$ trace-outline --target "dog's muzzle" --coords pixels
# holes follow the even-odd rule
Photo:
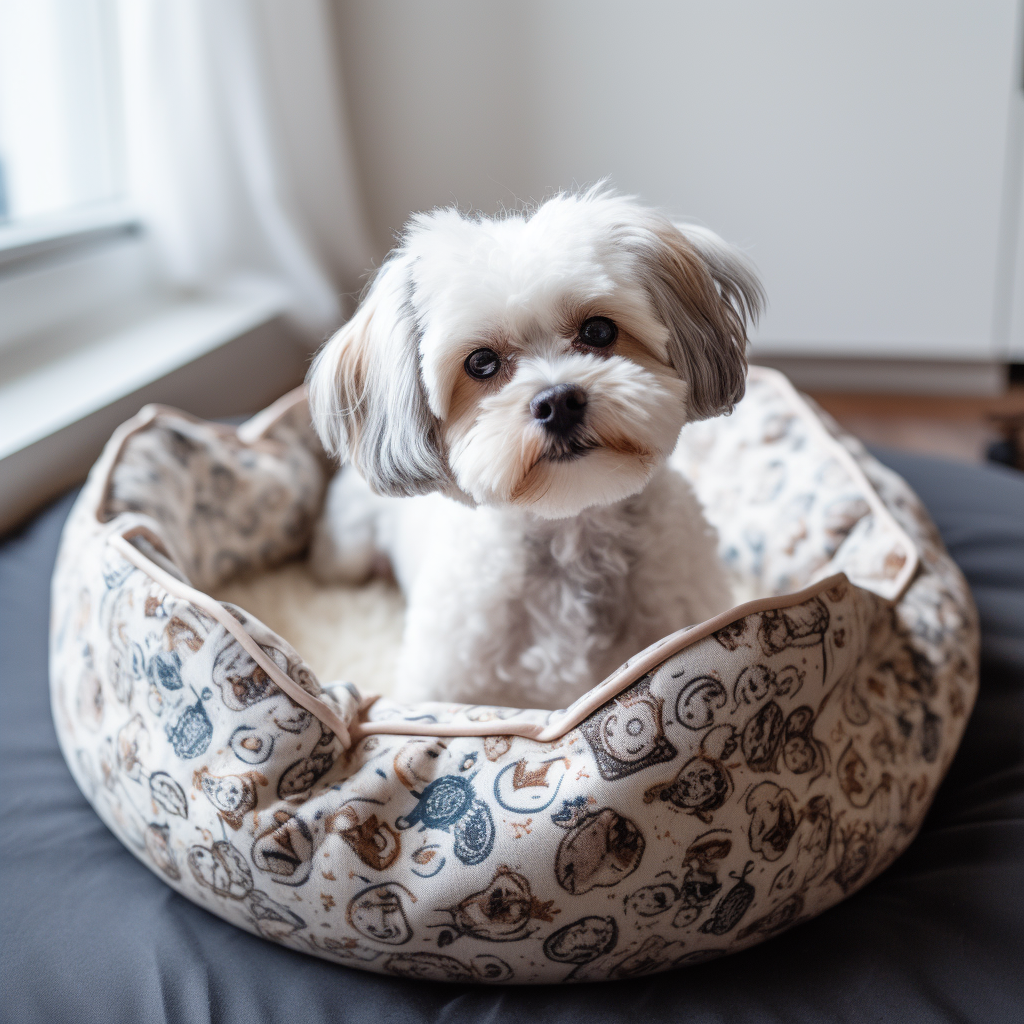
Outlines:
[[[531,414],[549,434],[558,437],[569,437],[583,422],[587,404],[587,394],[578,384],[564,383],[546,389],[537,394],[530,403]]]
[[[535,420],[543,427],[549,438],[549,445],[544,457],[553,461],[566,461],[582,456],[595,447],[593,440],[587,437],[584,430],[584,422],[587,404],[587,395],[583,388],[576,384],[564,383],[546,389],[538,393],[530,402],[530,411]]]

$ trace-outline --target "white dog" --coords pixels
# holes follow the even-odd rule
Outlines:
[[[713,534],[689,485],[667,462],[684,423],[729,412],[745,390],[746,323],[762,309],[762,288],[744,257],[706,229],[676,224],[631,199],[598,189],[551,198],[531,213],[488,219],[448,209],[415,216],[353,317],[320,351],[307,378],[313,421],[327,449],[350,463],[334,480],[310,555],[320,578],[362,582],[387,558],[407,598],[408,609],[395,696],[405,701],[432,700],[548,708],[565,707],[650,642],[729,607],[730,595]]]

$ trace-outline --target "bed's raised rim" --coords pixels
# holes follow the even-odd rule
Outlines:
[[[751,600],[727,609],[712,618],[671,633],[634,656],[571,705],[562,710],[507,709],[533,718],[517,722],[513,718],[453,724],[419,720],[367,721],[366,713],[379,696],[370,694],[361,702],[359,719],[346,723],[326,700],[307,691],[281,670],[263,651],[234,615],[210,595],[181,581],[151,560],[130,541],[140,535],[165,553],[167,545],[149,522],[143,523],[132,512],[103,518],[113,474],[127,441],[164,415],[211,427],[250,445],[263,441],[278,422],[307,399],[304,387],[294,389],[237,428],[213,423],[168,406],[150,404],[116,430],[97,467],[98,484],[92,514],[98,523],[111,527],[106,540],[119,554],[173,596],[190,602],[217,620],[286,694],[335,732],[346,746],[373,734],[446,737],[503,735],[523,737],[541,743],[553,742],[578,726],[601,707],[667,659],[721,629],[752,614],[794,607],[837,585],[860,587],[892,605],[899,601],[918,569],[920,556],[917,545],[896,520],[850,452],[829,432],[819,417],[782,373],[765,367],[750,366],[749,377],[771,383],[786,400],[792,411],[806,420],[861,489],[870,508],[903,543],[908,558],[887,587],[871,588],[853,582],[843,572],[826,576],[797,591]]]

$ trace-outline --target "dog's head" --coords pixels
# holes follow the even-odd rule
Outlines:
[[[319,352],[307,379],[313,421],[328,451],[351,460],[379,494],[406,495],[438,491],[478,504],[518,506],[549,518],[563,517],[637,493],[672,450],[684,423],[728,412],[745,391],[746,320],[758,316],[764,298],[756,276],[743,257],[708,230],[674,223],[629,199],[596,190],[553,197],[530,214],[474,219],[450,209],[414,216],[399,247],[386,260],[356,314]]]

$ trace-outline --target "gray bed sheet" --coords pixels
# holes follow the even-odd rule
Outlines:
[[[63,764],[51,721],[47,689],[48,588],[59,534],[74,495],[61,499],[0,545],[0,1019],[12,1022],[314,1022],[460,1022],[751,1021],[1024,1021],[1024,474],[885,452],[880,457],[907,479],[928,505],[951,552],[969,578],[981,613],[983,652],[981,694],[958,756],[918,839],[896,864],[862,891],[812,922],[734,957],[641,980],[592,985],[493,989],[386,978],[315,960],[246,934],[179,897],[126,851],[91,810]]]

